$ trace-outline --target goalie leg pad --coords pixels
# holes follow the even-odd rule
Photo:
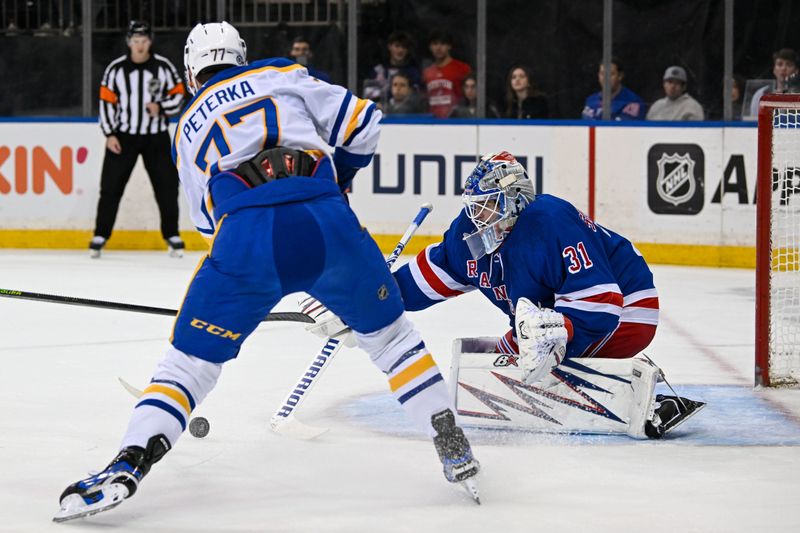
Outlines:
[[[655,387],[662,370],[648,360],[632,358],[631,383],[633,393],[629,413],[629,420],[627,434],[636,439],[648,439],[645,428],[647,421],[653,418],[655,406]]]
[[[121,445],[121,449],[131,446],[146,448],[148,442],[153,435],[164,434],[173,446],[187,426],[191,413],[215,386],[221,372],[222,366],[184,353],[171,346],[157,368],[149,385],[144,390],[129,422],[128,428]]]

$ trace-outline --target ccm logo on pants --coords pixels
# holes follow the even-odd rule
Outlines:
[[[193,318],[190,324],[191,326],[199,329],[203,329],[212,334],[224,338],[228,338],[232,340],[236,340],[240,337],[241,333],[234,333],[226,329],[209,323],[196,318]]]

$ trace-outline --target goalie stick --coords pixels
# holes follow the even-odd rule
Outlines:
[[[134,312],[167,316],[177,316],[178,311],[174,309],[147,306],[118,302],[90,299],[68,296],[57,295],[0,288],[0,297],[38,301],[63,304]],[[262,321],[271,322],[286,321],[290,322],[313,323],[313,319],[301,312],[275,312],[267,315]]]
[[[347,336],[352,334],[349,328],[338,334],[327,339],[324,345],[289,393],[284,401],[270,419],[270,428],[277,433],[305,440],[312,439],[324,434],[329,429],[307,425],[296,418],[295,414],[315,384],[319,381],[320,377],[344,344]],[[433,208],[432,203],[425,203],[420,206],[420,210],[401,238],[392,252],[386,260],[387,267],[391,268],[420,225]]]

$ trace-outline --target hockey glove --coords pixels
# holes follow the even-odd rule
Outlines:
[[[526,298],[519,298],[515,312],[515,322],[520,353],[519,363],[523,373],[523,379],[527,385],[533,384],[541,380],[554,368],[564,360],[569,333],[565,325],[565,319],[563,315],[551,309],[538,307]]]
[[[315,322],[305,326],[306,330],[322,338],[327,338],[332,337],[350,328],[336,315],[321,303],[320,301],[309,295],[305,295],[298,300],[298,305],[302,313],[312,318]],[[345,346],[352,347],[356,346],[355,335],[347,335],[343,341]]]

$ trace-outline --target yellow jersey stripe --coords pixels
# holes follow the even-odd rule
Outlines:
[[[358,99],[355,106],[353,113],[348,123],[344,134],[343,139],[345,142],[349,138],[353,131],[357,126],[358,122],[358,118],[364,108],[368,104],[367,100],[363,99]]]
[[[163,394],[175,401],[183,407],[188,417],[192,412],[188,400],[183,392],[161,384],[150,384],[143,392],[142,397],[150,393],[158,393]]]
[[[389,378],[389,383],[391,391],[394,392],[414,379],[418,377],[428,370],[437,366],[430,353],[426,355],[403,370],[390,379]]]

